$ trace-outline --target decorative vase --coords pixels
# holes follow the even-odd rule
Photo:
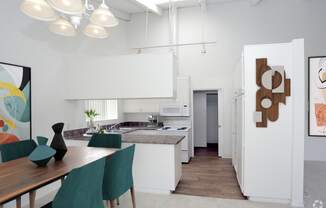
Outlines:
[[[30,160],[38,166],[42,167],[47,165],[47,164],[50,160],[56,153],[56,150],[46,145],[48,140],[47,138],[38,136],[37,139],[39,145],[34,149],[32,153],[28,156],[29,160]]]
[[[67,148],[62,135],[62,131],[64,126],[64,123],[57,123],[53,125],[52,128],[55,134],[52,141],[50,146],[54,149],[56,150],[56,154],[54,156],[55,160],[62,160],[67,151]]]
[[[96,131],[94,121],[93,117],[92,119],[91,117],[88,123],[88,128],[87,133],[95,133]]]

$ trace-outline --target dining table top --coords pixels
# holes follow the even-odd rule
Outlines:
[[[12,200],[24,194],[37,189],[55,181],[69,174],[73,169],[78,168],[100,159],[105,157],[109,157],[117,151],[118,149],[88,147],[68,147],[68,151],[62,161],[55,161],[53,157],[46,167],[38,167],[26,157],[25,157],[0,164],[0,205]]]

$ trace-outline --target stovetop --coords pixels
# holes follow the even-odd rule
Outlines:
[[[189,131],[190,128],[188,127],[177,127],[169,126],[165,126],[157,130],[162,131]]]

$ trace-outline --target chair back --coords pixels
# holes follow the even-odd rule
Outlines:
[[[104,171],[106,157],[96,161],[82,167],[72,170],[65,180],[62,185],[55,197],[52,203],[52,208],[104,208],[103,200],[102,195],[102,186]]]
[[[42,136],[38,136],[36,137],[39,145],[47,145],[48,139],[48,138]]]
[[[88,147],[96,147],[113,148],[121,148],[121,135],[119,134],[94,134],[91,138],[91,139],[88,144]]]
[[[134,144],[113,154],[111,158],[106,161],[106,165],[105,170],[103,182],[103,200],[111,200],[115,199],[119,197],[127,191],[133,186],[133,179],[132,170],[134,154],[135,148]]]
[[[5,162],[28,156],[36,147],[37,146],[34,140],[30,139],[31,140],[24,140],[17,142],[5,144],[0,145],[0,150],[2,161],[3,162]]]

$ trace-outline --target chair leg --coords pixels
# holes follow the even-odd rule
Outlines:
[[[114,200],[110,200],[110,208],[114,208],[115,207],[114,202]]]
[[[16,197],[16,208],[21,208],[21,197],[20,195],[17,199]]]
[[[29,193],[29,198],[30,208],[35,208],[35,203],[36,191],[32,191],[30,192]]]
[[[117,200],[117,205],[119,206],[120,205],[119,198],[115,199]]]
[[[130,189],[132,202],[133,208],[136,208],[136,203],[135,194],[134,187],[131,187]]]

